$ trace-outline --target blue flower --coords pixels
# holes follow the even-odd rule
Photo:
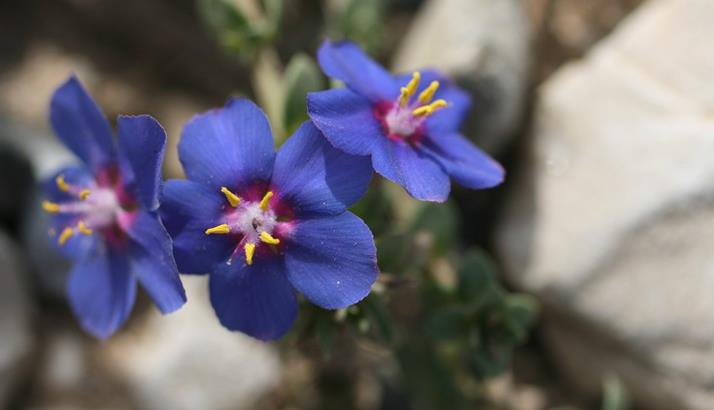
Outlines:
[[[409,76],[393,76],[366,55],[352,42],[336,42],[325,41],[318,53],[319,64],[326,74],[345,83],[347,87],[308,94],[308,112],[311,119],[334,147],[352,155],[371,155],[372,166],[379,174],[405,188],[410,195],[420,200],[441,202],[447,199],[450,188],[449,176],[465,187],[476,189],[492,187],[501,183],[504,177],[504,170],[499,164],[473,145],[459,133],[459,126],[470,105],[470,97],[435,71],[416,72]]]
[[[174,240],[174,252],[179,269],[183,273],[209,273],[210,300],[222,325],[263,340],[277,339],[288,330],[296,317],[297,307],[295,289],[312,302],[326,309],[343,308],[359,301],[367,295],[377,276],[376,252],[372,234],[362,220],[345,210],[365,193],[372,173],[368,158],[348,155],[331,147],[311,123],[305,122],[276,154],[269,124],[263,112],[248,99],[229,100],[224,108],[197,115],[185,126],[178,150],[188,180],[169,180],[165,186],[161,212],[167,228]]]
[[[72,76],[54,92],[50,106],[50,122],[59,139],[81,160],[82,165],[66,167],[43,185],[47,198],[41,205],[52,216],[50,234],[54,236],[61,252],[75,262],[67,283],[68,298],[73,311],[86,331],[101,339],[111,336],[126,320],[134,304],[137,280],[141,283],[160,311],[165,314],[176,310],[185,303],[186,297],[172,254],[171,240],[158,217],[158,194],[161,178],[161,167],[167,137],[157,121],[148,116],[120,116],[118,120],[116,147],[109,124],[101,111],[76,78]]]

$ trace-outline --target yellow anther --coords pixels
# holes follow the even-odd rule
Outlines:
[[[431,110],[429,106],[423,106],[416,108],[412,113],[413,116],[423,116],[431,114]]]
[[[230,233],[230,227],[226,224],[222,224],[205,230],[205,234],[207,235],[216,234],[226,234]]]
[[[84,201],[85,200],[90,196],[91,192],[89,189],[84,189],[79,192],[79,196],[80,200]]]
[[[417,71],[413,73],[412,78],[406,87],[410,95],[413,95],[416,91],[419,85],[420,79],[420,72]]]
[[[417,71],[412,74],[412,78],[409,82],[406,87],[402,87],[400,91],[399,103],[404,108],[407,104],[409,99],[416,91],[419,85],[420,79],[420,73]]]
[[[268,244],[276,245],[280,243],[280,240],[271,236],[268,232],[262,231],[259,236],[261,241]]]
[[[79,221],[77,226],[77,230],[81,233],[85,235],[90,235],[93,233],[92,229],[89,229],[84,222],[85,221]]]
[[[42,202],[42,207],[46,212],[51,213],[58,213],[60,210],[60,205],[56,203],[49,201],[46,200]]]
[[[438,109],[441,108],[447,107],[448,105],[446,101],[441,99],[435,101],[430,104],[419,107],[412,111],[412,115],[417,116],[426,116],[430,115]]]
[[[409,97],[408,90],[406,87],[402,87],[401,86],[400,91],[399,103],[401,107],[406,107]]]
[[[55,181],[57,186],[61,191],[65,192],[69,192],[70,190],[70,186],[66,182],[63,175],[61,174],[56,177]]]
[[[60,246],[64,246],[67,241],[74,235],[74,232],[72,228],[68,227],[64,228],[60,235],[58,239],[58,243]]]
[[[432,81],[429,86],[420,93],[418,97],[418,101],[423,104],[429,103],[438,89],[440,84],[438,81]]]
[[[269,206],[269,202],[272,197],[273,197],[273,193],[272,191],[268,191],[264,196],[260,202],[259,206],[263,211],[267,211]]]
[[[230,204],[233,207],[237,207],[241,200],[241,199],[227,188],[225,187],[221,187],[221,191],[225,196],[227,200]]]
[[[246,262],[248,265],[252,265],[253,259],[254,254],[256,245],[253,243],[246,243],[244,246],[244,250],[245,254]]]

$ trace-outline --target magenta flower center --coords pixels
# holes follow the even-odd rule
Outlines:
[[[48,213],[68,215],[67,221],[58,234],[58,243],[62,246],[72,237],[76,235],[92,235],[96,229],[103,233],[107,241],[116,245],[120,244],[124,238],[124,232],[135,216],[132,210],[134,207],[133,202],[113,172],[109,171],[94,181],[85,186],[67,183],[63,175],[59,175],[55,181],[59,190],[71,196],[69,200],[57,203],[43,200],[43,207]]]
[[[249,193],[242,198],[223,186],[221,190],[230,206],[224,214],[220,224],[205,230],[206,235],[220,234],[225,235],[234,235],[237,239],[237,244],[227,263],[231,264],[234,258],[241,252],[245,255],[246,264],[251,265],[255,254],[257,253],[265,255],[278,252],[282,240],[292,229],[292,224],[279,216],[289,214],[288,210],[273,198],[273,192],[269,191],[259,200],[252,200],[248,198],[255,196]]]
[[[411,143],[418,143],[424,134],[424,123],[429,116],[448,105],[444,99],[432,100],[439,86],[439,81],[434,81],[417,96],[415,96],[421,78],[419,72],[415,72],[407,85],[401,88],[400,95],[397,100],[380,103],[375,106],[375,115],[382,125],[386,134],[390,139],[399,140],[404,140]]]

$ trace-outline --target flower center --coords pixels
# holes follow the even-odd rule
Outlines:
[[[72,237],[79,234],[90,235],[96,230],[117,231],[113,228],[118,227],[120,220],[129,215],[122,206],[117,193],[113,188],[98,185],[93,181],[88,188],[67,183],[63,175],[58,175],[55,181],[59,190],[66,193],[70,196],[70,200],[58,203],[45,200],[42,204],[44,210],[52,214],[60,214],[67,215],[67,221],[58,237],[58,242],[61,247]]]
[[[396,101],[378,104],[375,108],[375,114],[380,121],[388,137],[397,140],[405,140],[412,143],[418,143],[423,134],[423,125],[428,117],[439,110],[448,106],[447,102],[441,98],[432,102],[433,97],[440,85],[438,81],[433,81],[414,99],[421,77],[419,72],[414,72],[412,78],[406,86],[401,88],[400,95]]]
[[[268,191],[260,201],[252,201],[244,200],[224,186],[221,190],[231,207],[224,216],[222,224],[206,229],[204,234],[209,235],[219,234],[224,235],[230,234],[236,235],[240,238],[237,245],[227,263],[231,264],[234,257],[242,250],[247,265],[252,265],[256,250],[275,251],[288,227],[287,223],[280,221],[275,210],[276,205],[271,202],[273,191]]]

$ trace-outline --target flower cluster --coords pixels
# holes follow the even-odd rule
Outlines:
[[[318,51],[319,64],[327,75],[345,83],[347,87],[307,95],[309,120],[275,152],[271,129],[265,114],[248,99],[232,99],[222,108],[197,115],[185,125],[178,148],[187,179],[166,181],[159,207],[160,171],[167,137],[159,124],[150,116],[119,116],[115,144],[111,129],[101,111],[74,76],[57,89],[50,104],[50,121],[57,135],[84,164],[60,170],[45,186],[44,209],[52,215],[52,234],[60,250],[76,263],[66,286],[69,302],[84,329],[102,339],[112,335],[129,315],[139,281],[162,313],[173,312],[187,301],[178,274],[209,274],[210,299],[221,325],[265,341],[279,338],[291,327],[297,312],[296,290],[311,302],[325,309],[345,308],[367,296],[378,275],[374,238],[365,223],[347,209],[365,194],[374,170],[420,200],[443,201],[449,196],[449,177],[469,188],[487,188],[502,182],[504,169],[460,135],[457,129],[470,104],[468,96],[436,72],[424,71],[394,77],[364,54],[353,42],[327,42]]]

